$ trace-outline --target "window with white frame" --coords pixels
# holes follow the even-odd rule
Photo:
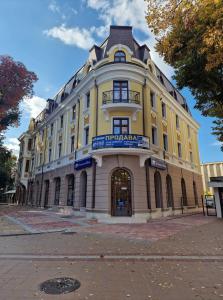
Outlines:
[[[70,140],[71,142],[71,148],[70,149],[72,154],[74,151],[74,145],[75,137],[73,136],[72,135]]]
[[[176,128],[179,129],[180,128],[180,124],[179,117],[176,113]]]
[[[62,143],[59,143],[58,146],[58,158],[60,158],[62,153]]]
[[[63,116],[63,114],[60,118],[60,127],[62,130],[63,127],[63,122],[64,124],[63,120],[64,122]]]
[[[76,106],[75,104],[72,108],[72,120],[75,120],[76,118]]]
[[[150,91],[150,100],[151,106],[154,110],[156,107],[156,96],[154,92],[152,91]]]
[[[178,157],[181,158],[182,158],[182,148],[181,143],[178,142],[177,144],[178,152]]]
[[[50,148],[49,147],[48,157],[48,161],[51,162],[52,149]]]
[[[87,110],[90,106],[90,93],[89,91],[86,95],[86,108]]]
[[[163,147],[165,151],[168,151],[168,138],[167,134],[163,134]]]
[[[190,153],[190,162],[193,163],[193,154],[191,150]]]
[[[89,143],[89,126],[88,126],[84,128],[84,145],[88,145]]]
[[[190,127],[191,126],[187,125],[188,138],[192,137],[191,136],[191,132]]]
[[[157,145],[157,128],[153,126],[152,127],[152,144]]]
[[[166,105],[163,101],[162,104],[162,117],[166,119]]]

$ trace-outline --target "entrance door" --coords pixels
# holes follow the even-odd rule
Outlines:
[[[132,215],[131,194],[131,177],[129,173],[125,170],[123,169],[119,169],[115,171],[114,172],[111,178],[111,193],[112,191],[111,199],[112,203],[111,208],[111,212],[112,216],[130,216]]]

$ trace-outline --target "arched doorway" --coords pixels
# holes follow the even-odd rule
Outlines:
[[[160,174],[157,170],[154,175],[154,180],[155,192],[155,196],[156,208],[163,208],[163,203],[162,186],[161,176]]]
[[[80,178],[80,207],[82,208],[86,208],[87,194],[87,175],[86,171],[82,171]]]
[[[172,179],[170,175],[168,174],[166,177],[166,183],[167,199],[167,207],[174,207],[173,194]]]
[[[186,186],[184,178],[182,178],[181,181],[182,197],[182,204],[183,206],[187,206],[187,197]]]
[[[131,216],[132,214],[131,192],[131,178],[130,173],[126,170],[121,168],[114,171],[111,177],[111,215],[114,216]]]
[[[198,204],[198,199],[197,190],[196,183],[197,182],[193,181],[193,187],[194,197],[196,207]]]
[[[73,206],[74,202],[74,175],[72,174],[70,175],[68,175],[67,180],[68,187],[67,194],[67,206]]]

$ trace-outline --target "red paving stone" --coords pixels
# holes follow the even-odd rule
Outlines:
[[[75,216],[65,219],[55,212],[43,211],[17,211],[15,212],[9,212],[8,215],[16,219],[23,224],[28,226],[35,230],[48,231],[56,229],[63,229],[77,227],[79,232],[88,233],[95,233],[115,236],[132,239],[155,241],[175,234],[183,230],[196,226],[212,222],[213,218],[211,217],[205,217],[202,215],[196,215],[180,217],[152,220],[145,224],[105,224],[97,223],[97,220],[87,220],[86,218],[79,216]]]

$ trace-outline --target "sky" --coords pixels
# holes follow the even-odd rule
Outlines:
[[[163,62],[161,57],[154,51],[155,38],[149,30],[145,20],[146,5],[144,0],[18,0],[0,0],[0,55],[10,55],[17,61],[23,62],[28,69],[35,72],[39,78],[34,87],[34,96],[21,102],[22,115],[19,127],[9,128],[6,133],[5,145],[18,155],[19,145],[18,137],[28,128],[30,117],[36,117],[45,106],[45,100],[54,96],[57,92],[84,63],[88,57],[89,50],[93,44],[100,44],[107,37],[110,25],[133,25],[133,33],[138,42],[147,44],[151,53],[151,57],[170,80],[174,72],[172,68]],[[181,92],[186,98],[193,116],[200,125],[199,138],[200,158],[202,162],[223,161],[223,154],[220,150],[220,144],[211,133],[212,119],[201,116],[200,112],[194,109],[195,102],[189,90],[185,89]]]

